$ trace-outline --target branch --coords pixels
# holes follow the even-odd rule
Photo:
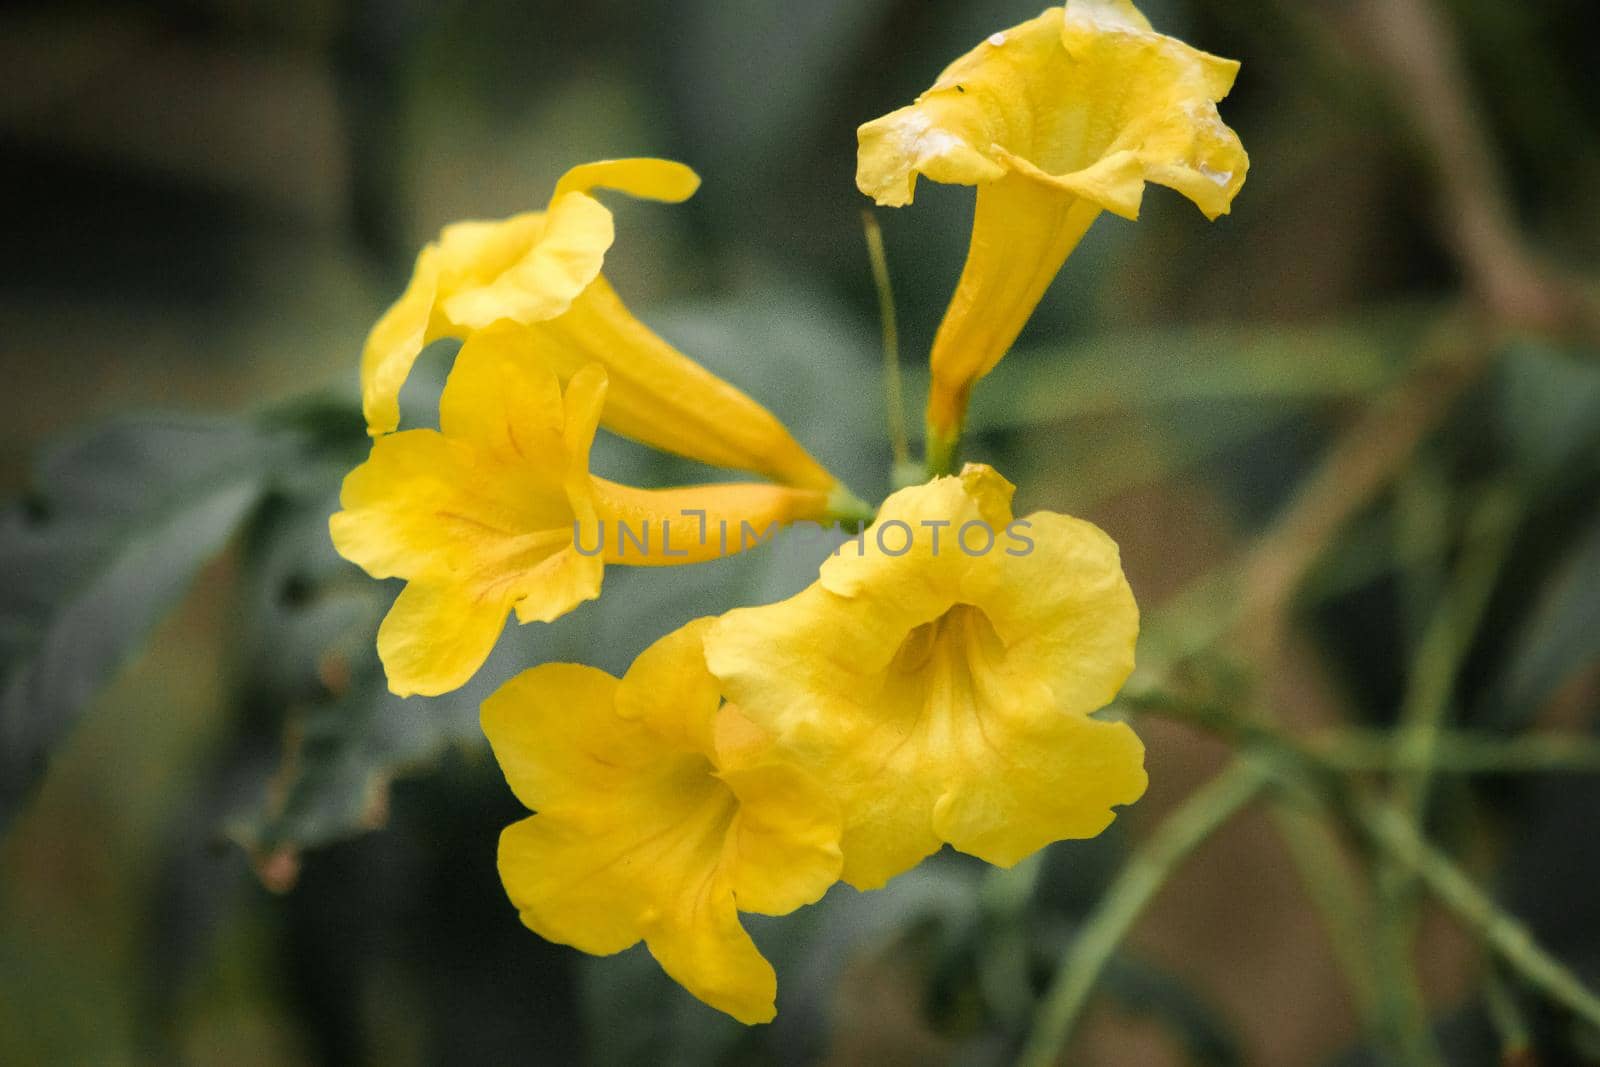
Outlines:
[[[1404,469],[1417,449],[1489,363],[1490,343],[1458,315],[1447,317],[1436,330],[1415,370],[1372,406],[1341,435],[1271,529],[1256,544],[1243,563],[1240,633],[1255,634],[1258,646],[1270,652],[1281,638],[1288,601],[1332,538]]]
[[[1493,320],[1540,329],[1551,329],[1570,316],[1563,294],[1528,253],[1517,232],[1504,180],[1476,107],[1450,27],[1435,0],[1361,0],[1352,14],[1391,83],[1394,101],[1425,146],[1442,199],[1438,220],[1446,241],[1462,265],[1470,287],[1484,301]]]
[[[1101,973],[1144,909],[1181,864],[1216,831],[1258,795],[1272,775],[1257,762],[1241,760],[1191,795],[1131,857],[1068,948],[1035,1016],[1035,1025],[1017,1062],[1020,1067],[1049,1067],[1064,1047]]]
[[[1589,990],[1571,970],[1537,944],[1523,923],[1505,912],[1444,854],[1420,836],[1403,814],[1391,807],[1357,801],[1352,807],[1363,831],[1391,857],[1407,866],[1435,897],[1510,967],[1534,987],[1593,1026],[1600,1028],[1600,996]]]
[[[1336,766],[1275,729],[1256,721],[1245,722],[1218,708],[1193,709],[1193,714],[1179,713],[1180,702],[1171,697],[1143,698],[1143,708],[1203,726],[1236,743],[1247,737],[1273,759],[1248,765],[1282,771],[1279,783],[1331,811],[1365,843],[1416,877],[1450,912],[1532,987],[1600,1029],[1600,999],[1571,970],[1537,944],[1523,924],[1505,912],[1442,852],[1424,838],[1396,805],[1376,803],[1355,789]],[[1066,1018],[1069,1029],[1076,1006],[1068,1000]]]

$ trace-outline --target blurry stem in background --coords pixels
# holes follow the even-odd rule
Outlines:
[[[1408,663],[1416,660],[1431,615],[1446,587],[1446,562],[1453,530],[1450,515],[1454,500],[1452,489],[1440,463],[1424,452],[1420,454],[1395,484],[1393,505],[1394,529],[1393,558],[1399,593],[1404,654]]]
[[[1414,372],[1346,431],[1245,565],[1243,635],[1254,635],[1263,668],[1273,668],[1289,599],[1332,535],[1394,477],[1457,398],[1488,366],[1499,332],[1507,326],[1554,330],[1581,316],[1582,299],[1559,289],[1533,262],[1513,224],[1514,216],[1490,143],[1480,124],[1455,44],[1435,0],[1363,0],[1349,8],[1357,32],[1369,37],[1373,53],[1389,74],[1395,105],[1405,113],[1425,143],[1446,206],[1438,219],[1472,286],[1490,313],[1486,330],[1470,299],[1427,348],[1443,358],[1424,358]]]
[[[1267,532],[1259,536],[1243,558],[1207,571],[1162,605],[1143,645],[1165,642],[1154,659],[1177,661],[1231,640],[1267,673],[1277,662],[1292,600],[1333,538],[1404,471],[1435,426],[1450,412],[1455,402],[1488,368],[1494,342],[1473,322],[1466,304],[1442,313],[1423,342],[1411,370],[1371,404],[1333,443]]]
[[[1487,775],[1554,773],[1600,774],[1600,739],[1578,734],[1535,734],[1512,737],[1457,731],[1442,731],[1435,737],[1433,750],[1426,764],[1432,773]],[[1402,772],[1419,768],[1415,757],[1400,750],[1389,731],[1350,729],[1330,732],[1327,744],[1315,746],[1328,762],[1347,771]]]
[[[1507,914],[1442,852],[1425,840],[1405,814],[1392,805],[1376,803],[1346,780],[1340,767],[1258,719],[1244,719],[1222,708],[1190,704],[1170,695],[1150,693],[1138,699],[1140,709],[1190,723],[1237,744],[1259,747],[1263,765],[1283,773],[1282,784],[1315,804],[1355,834],[1360,841],[1401,865],[1427,888],[1435,898],[1526,982],[1594,1027],[1600,1028],[1600,998],[1563,964],[1537,944],[1520,921]]]
[[[1406,755],[1398,750],[1391,731],[1337,728],[1302,740],[1288,735],[1263,722],[1237,716],[1225,708],[1157,690],[1124,691],[1117,705],[1133,713],[1147,714],[1190,725],[1241,748],[1257,748],[1281,756],[1291,764],[1319,766],[1334,774],[1389,773],[1408,765]],[[1571,773],[1600,774],[1600,740],[1586,735],[1538,734],[1504,738],[1483,732],[1440,731],[1431,764],[1436,773],[1475,774]]]
[[[1409,922],[1395,903],[1385,875],[1391,865],[1388,857],[1380,855],[1373,877],[1379,887],[1375,929],[1368,935],[1379,987],[1378,1035],[1386,1048],[1392,1051],[1401,1063],[1418,1067],[1444,1067],[1444,1058],[1431,1029],[1426,1001],[1415,966]]]
[[[1586,987],[1572,971],[1540,947],[1520,921],[1499,909],[1492,899],[1446,856],[1420,836],[1400,811],[1359,798],[1351,806],[1362,830],[1388,854],[1407,866],[1438,900],[1524,980],[1593,1027],[1600,1028],[1600,997]]]
[[[1520,510],[1509,490],[1498,486],[1485,493],[1472,513],[1464,554],[1436,606],[1414,658],[1393,741],[1400,759],[1390,791],[1396,809],[1420,830],[1424,824],[1434,759],[1460,666],[1477,631],[1507,552]],[[1378,894],[1376,953],[1386,991],[1382,1023],[1394,1047],[1403,1050],[1410,1062],[1437,1063],[1442,1059],[1433,1040],[1413,961],[1419,903],[1412,866],[1405,857],[1382,855],[1373,874]]]
[[[1500,1040],[1502,1064],[1509,1065],[1532,1063],[1528,1058],[1531,1052],[1531,1036],[1524,1016],[1515,994],[1502,977],[1499,967],[1492,963],[1485,970],[1483,989],[1486,1013]]]
[[[1522,510],[1513,491],[1502,485],[1485,492],[1469,519],[1465,551],[1425,633],[1413,664],[1395,732],[1400,761],[1392,794],[1402,810],[1420,825],[1425,814],[1432,765],[1459,669],[1480,626]]]
[[[881,228],[872,210],[868,208],[861,213],[874,284],[878,299],[882,341],[882,349],[887,428],[893,457],[893,482],[896,489],[919,480],[902,481],[911,464],[904,410],[904,400],[895,303]]]
[[[1290,599],[1336,533],[1394,479],[1464,391],[1488,365],[1492,343],[1468,322],[1464,311],[1444,317],[1425,346],[1413,371],[1361,415],[1337,440],[1273,526],[1256,544],[1243,564],[1238,632],[1266,655],[1258,661],[1269,666],[1274,662]]]
[[[1268,676],[1276,670],[1290,602],[1310,567],[1340,528],[1403,470],[1421,442],[1488,365],[1506,327],[1553,331],[1569,326],[1600,333],[1582,293],[1565,291],[1539,268],[1521,240],[1490,143],[1478,120],[1457,50],[1435,0],[1361,0],[1351,11],[1357,32],[1371,37],[1373,52],[1388,72],[1396,106],[1406,113],[1426,145],[1446,205],[1439,220],[1479,300],[1468,300],[1425,348],[1416,370],[1387,394],[1342,435],[1271,531],[1263,537],[1242,567],[1242,614],[1233,630]],[[1487,324],[1475,305],[1487,304]]]
[[[1435,0],[1362,0],[1351,7],[1354,24],[1369,40],[1373,54],[1386,70],[1395,104],[1424,142],[1443,201],[1437,218],[1444,236],[1464,268],[1473,289],[1488,304],[1492,318],[1500,322],[1536,328],[1554,328],[1566,314],[1561,292],[1546,279],[1517,234],[1504,180],[1475,105],[1452,30]]]
[[[1353,1010],[1364,1032],[1376,1032],[1379,1008],[1375,970],[1364,948],[1370,928],[1370,908],[1366,907],[1351,871],[1346,867],[1344,852],[1328,826],[1302,807],[1274,796],[1268,811],[1288,850],[1307,893],[1324,924],[1333,956],[1349,988]]]
[[[1256,797],[1272,776],[1265,766],[1251,759],[1235,763],[1189,797],[1130,858],[1071,943],[1035,1014],[1035,1023],[1017,1063],[1022,1067],[1045,1067],[1056,1062],[1107,963],[1143,911],[1177,868],[1206,840]]]

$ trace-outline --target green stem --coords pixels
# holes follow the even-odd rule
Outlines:
[[[1153,836],[1133,854],[1066,952],[1035,1016],[1034,1026],[1018,1061],[1019,1067],[1046,1067],[1054,1062],[1065,1045],[1103,970],[1144,909],[1174,872],[1201,844],[1258,795],[1271,776],[1267,769],[1251,760],[1236,763],[1200,789],[1162,823]]]
[[[886,418],[897,482],[903,471],[911,465],[908,436],[905,424],[903,390],[895,304],[881,228],[871,208],[862,211],[864,230],[873,277],[878,299],[882,337],[883,372],[886,404]]]
[[[872,521],[875,515],[875,508],[856,497],[847,487],[841,483],[835,486],[826,503],[828,521],[840,523],[843,527],[853,532],[857,532]]]
[[[1375,971],[1362,951],[1370,926],[1369,909],[1362,907],[1357,888],[1346,866],[1340,862],[1341,851],[1329,826],[1303,806],[1275,796],[1269,810],[1280,836],[1284,840],[1309,898],[1318,911],[1329,938],[1331,950],[1349,989],[1354,1011],[1366,1031],[1377,1032],[1379,1011]]]
[[[954,473],[960,450],[961,437],[959,432],[951,436],[946,436],[930,424],[926,430],[926,448],[925,461],[926,473],[929,478],[944,476]]]
[[[1378,896],[1376,926],[1370,937],[1380,990],[1380,1008],[1377,1021],[1383,1041],[1403,1063],[1420,1067],[1443,1067],[1443,1057],[1431,1030],[1426,1003],[1415,968],[1412,950],[1410,911],[1399,898],[1400,887],[1388,873],[1394,861],[1387,853],[1380,856],[1375,874]]]
[[[1539,734],[1511,737],[1446,730],[1436,734],[1428,763],[1433,773],[1473,775],[1555,773],[1600,774],[1600,740],[1581,735]],[[1322,758],[1343,770],[1355,772],[1403,772],[1418,767],[1419,754],[1402,751],[1391,731],[1351,730],[1329,733],[1327,746],[1315,746]]]
[[[1465,553],[1428,623],[1414,659],[1395,734],[1398,764],[1390,792],[1397,810],[1420,829],[1423,825],[1440,741],[1460,667],[1481,622],[1509,546],[1517,510],[1508,492],[1486,493],[1472,513]],[[1409,1061],[1424,1064],[1441,1063],[1417,979],[1413,957],[1420,900],[1407,858],[1387,853],[1379,858],[1374,875],[1380,902],[1376,943],[1389,995],[1385,996],[1387,1029],[1396,1048],[1403,1050]]]
[[[1391,731],[1351,729],[1334,730],[1304,742],[1259,721],[1240,719],[1219,706],[1189,701],[1158,690],[1124,691],[1117,704],[1134,712],[1181,722],[1216,735],[1238,746],[1254,747],[1293,763],[1311,762],[1338,773],[1390,773],[1411,765],[1418,755],[1401,751]],[[1600,773],[1600,740],[1578,735],[1531,735],[1507,738],[1471,732],[1442,730],[1437,734],[1430,762],[1435,772],[1457,774]]]
[[[1521,922],[1506,913],[1444,854],[1425,840],[1404,813],[1392,805],[1376,804],[1351,787],[1340,768],[1286,735],[1256,721],[1244,722],[1218,708],[1197,708],[1191,715],[1179,711],[1181,702],[1166,694],[1143,694],[1135,706],[1203,727],[1233,742],[1257,744],[1263,753],[1273,757],[1272,767],[1290,772],[1288,780],[1303,786],[1318,803],[1331,807],[1360,838],[1414,875],[1453,915],[1530,985],[1596,1027],[1600,1027],[1600,998],[1568,969],[1536,943]]]
[[[1531,1049],[1531,1035],[1525,1018],[1514,991],[1509,987],[1496,966],[1490,964],[1484,976],[1483,990],[1486,1012],[1500,1040],[1501,1048],[1501,1063],[1508,1064],[1524,1063]]]
[[[1420,836],[1410,821],[1392,806],[1381,806],[1357,798],[1351,806],[1362,830],[1388,854],[1403,863],[1455,917],[1476,934],[1483,943],[1532,986],[1591,1025],[1600,1028],[1600,996],[1589,990],[1572,971],[1538,945],[1522,922],[1507,914],[1452,861]]]
[[[1397,747],[1403,762],[1395,784],[1395,799],[1414,820],[1421,821],[1426,805],[1434,759],[1460,665],[1481,622],[1510,543],[1518,510],[1514,497],[1504,490],[1486,493],[1469,523],[1468,547],[1445,595],[1424,635],[1400,712]]]

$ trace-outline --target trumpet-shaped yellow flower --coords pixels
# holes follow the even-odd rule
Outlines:
[[[440,431],[421,429],[382,436],[375,441],[369,459],[347,476],[330,529],[337,551],[378,578],[401,577],[408,581],[378,631],[378,649],[394,693],[436,695],[462,686],[487,658],[511,611],[523,622],[553,620],[599,594],[605,564],[666,565],[699,562],[747,547],[744,539],[698,535],[708,527],[778,524],[826,516],[830,497],[821,491],[763,484],[704,485],[678,489],[640,490],[591,476],[587,461],[607,386],[605,372],[595,364],[575,370],[565,385],[533,354],[527,334],[510,323],[476,331],[462,347],[440,401]]]
[[[1142,744],[1128,726],[1089,717],[1112,699],[1132,668],[1139,616],[1114,543],[1094,525],[1040,511],[1013,525],[1010,484],[990,468],[971,464],[960,474],[892,494],[858,546],[847,544],[823,565],[818,583],[785,602],[727,613],[706,637],[707,660],[729,700],[766,730],[839,801],[844,821],[844,879],[863,890],[879,886],[945,844],[1006,867],[1051,841],[1097,835],[1112,821],[1114,806],[1135,802],[1146,787]]]
[[[1067,257],[1102,210],[1136,219],[1146,181],[1169,186],[1193,201],[1209,219],[1226,213],[1245,179],[1249,161],[1235,133],[1220,120],[1216,105],[1232,87],[1239,64],[1204,53],[1156,32],[1129,0],[1072,0],[993,37],[950,65],[916,102],[860,127],[857,181],[861,190],[885,206],[910,204],[918,174],[940,182],[978,186],[969,257],[934,343],[928,422],[935,453],[958,437],[971,384],[991,370],[1009,348]]]
[[[622,159],[573,167],[558,183],[547,208],[498,221],[468,221],[449,226],[419,254],[408,289],[371,330],[362,357],[363,406],[371,434],[392,432],[399,425],[399,393],[418,355],[429,342],[446,337],[465,338],[473,332],[504,320],[527,328],[532,346],[564,382],[587,364],[599,363],[611,382],[600,417],[607,428],[641,442],[720,467],[754,471],[787,484],[829,490],[837,482],[765,407],[673,348],[630,314],[600,271],[614,236],[613,215],[591,193],[598,186],[662,201],[682,201],[695,191],[700,179],[685,165],[658,159]]]
[[[503,882],[524,923],[542,936],[596,954],[616,953],[642,939],[667,973],[702,1000],[748,1024],[773,1018],[776,976],[740,924],[738,910],[780,915],[818,899],[838,876],[840,861],[836,807],[802,771],[778,758],[766,736],[730,705],[722,705],[718,684],[705,668],[702,639],[708,620],[700,620],[664,638],[643,654],[620,681],[594,668],[559,663],[537,667],[511,680],[482,706],[482,725],[513,791],[536,814],[508,827],[500,839],[499,865]]]

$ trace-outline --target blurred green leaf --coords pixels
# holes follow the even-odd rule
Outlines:
[[[260,498],[287,442],[243,420],[151,416],[116,420],[46,454],[34,475],[35,494],[0,513],[0,559],[9,578],[0,589],[0,657],[5,681],[0,703],[0,827],[9,820],[46,764],[50,749],[64,738],[96,692],[137,649],[140,641],[177,601],[199,568],[222,549]]]
[[[818,0],[801,6],[776,0],[754,0],[740,5],[738,18],[729,18],[726,6],[713,0],[692,0],[666,5],[684,46],[675,57],[683,66],[674,72],[692,91],[684,99],[685,115],[710,150],[722,157],[718,162],[745,162],[745,168],[722,167],[732,180],[750,180],[749,160],[783,160],[796,151],[797,132],[810,132],[829,115],[829,96],[839,81],[851,77],[871,31],[888,6],[885,0]]]
[[[273,760],[279,767],[252,807],[229,820],[230,835],[260,854],[284,847],[292,851],[345,838],[383,822],[389,781],[405,770],[427,763],[453,742],[477,742],[476,687],[444,698],[402,700],[389,693],[373,647],[376,628],[398,585],[373,581],[335,554],[328,532],[328,518],[338,507],[338,487],[353,461],[341,443],[340,429],[361,425],[357,411],[347,408],[331,414],[311,409],[294,413],[297,424],[314,428],[326,421],[335,431],[302,458],[293,483],[284,483],[246,540],[235,699],[246,719],[258,715],[273,724],[274,742],[281,735],[283,751]]]
[[[1399,307],[1322,325],[1250,326],[1213,325],[1102,335],[1044,349],[1018,351],[1004,360],[975,390],[970,422],[973,429],[1011,429],[1089,415],[1110,414],[1177,403],[1229,400],[1321,400],[1364,395],[1384,386],[1399,372],[1433,313],[1427,308]]]
[[[1161,419],[1139,416],[1094,421],[1093,431],[1080,434],[1082,440],[1094,442],[1069,465],[1063,465],[1061,447],[1027,447],[1048,432],[1041,430],[1030,433],[1017,451],[1022,471],[1031,471],[1033,477],[1058,479],[1059,495],[1052,502],[1075,510],[1087,510],[1128,489],[1168,479],[1221,458],[1250,441],[1288,424],[1293,415],[1276,408],[1229,403],[1198,406]]]

